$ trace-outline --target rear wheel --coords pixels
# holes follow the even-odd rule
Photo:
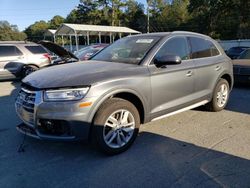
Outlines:
[[[229,89],[229,85],[226,79],[220,79],[217,84],[214,91],[212,101],[206,105],[206,106],[208,110],[216,112],[216,111],[220,111],[226,107],[229,97],[230,90]]]
[[[111,155],[121,153],[129,148],[136,138],[139,130],[140,123],[140,119],[138,111],[134,105],[128,101],[121,99],[117,98],[113,98],[108,100],[101,106],[96,115],[94,119],[93,132],[92,137],[94,142],[99,149],[105,153]]]
[[[22,76],[23,78],[27,76],[33,72],[37,71],[39,68],[36,66],[32,65],[28,65],[24,67],[22,72]]]

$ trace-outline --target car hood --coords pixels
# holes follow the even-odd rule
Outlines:
[[[62,47],[54,43],[49,41],[46,41],[42,40],[44,41],[40,41],[37,43],[42,45],[50,51],[62,58],[73,58],[78,60],[78,58],[73,54],[69,51]]]
[[[233,65],[242,66],[249,66],[250,68],[250,59],[237,59],[232,61],[233,63]]]
[[[122,63],[95,61],[89,60],[91,61],[80,62],[69,64],[64,64],[42,69],[31,74],[26,77],[22,80],[23,83],[28,85],[34,88],[38,89],[61,88],[66,87],[89,86],[101,82],[114,79],[129,77],[133,76],[137,76],[145,74],[147,69],[143,66]]]

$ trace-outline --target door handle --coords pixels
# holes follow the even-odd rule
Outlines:
[[[216,66],[215,69],[217,71],[219,71],[221,68],[221,66]]]
[[[193,75],[193,71],[188,71],[186,74],[187,77],[191,77]]]

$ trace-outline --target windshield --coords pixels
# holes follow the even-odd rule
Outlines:
[[[153,36],[155,37],[149,36],[135,36],[131,37],[126,37],[119,40],[104,49],[99,53],[92,58],[90,59],[93,60],[106,61],[111,62],[126,63],[135,64],[139,64],[140,62],[154,45],[161,38],[159,37]]]

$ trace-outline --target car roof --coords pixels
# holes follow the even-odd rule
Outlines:
[[[183,31],[174,31],[172,32],[162,32],[148,33],[133,35],[131,36],[142,36],[157,37],[157,36],[159,37],[163,37],[171,35],[187,35],[191,36],[190,35],[199,37],[203,37],[211,39],[209,36],[202,34],[193,32]]]

